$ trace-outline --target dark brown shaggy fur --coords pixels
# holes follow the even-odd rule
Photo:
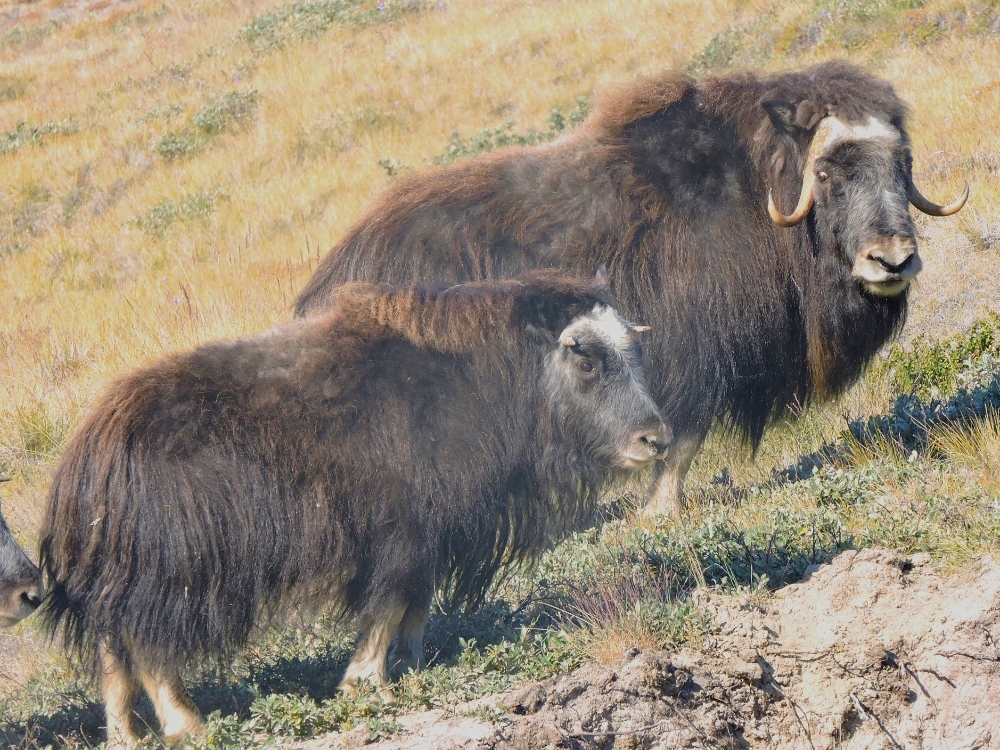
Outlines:
[[[902,219],[869,227],[845,211],[815,212],[797,227],[781,228],[768,219],[767,190],[773,188],[779,206],[793,207],[800,191],[803,164],[815,125],[828,114],[856,124],[877,115],[904,134],[897,181],[909,178],[909,154],[904,127],[905,108],[889,84],[845,62],[830,62],[807,70],[761,77],[747,72],[699,81],[678,73],[635,82],[603,98],[581,129],[552,144],[530,148],[509,148],[468,162],[396,180],[326,256],[295,302],[297,316],[324,309],[337,285],[354,280],[382,281],[429,280],[444,283],[511,276],[527,268],[551,266],[586,275],[605,263],[624,316],[653,326],[646,348],[650,388],[677,433],[699,442],[718,417],[756,446],[768,422],[792,406],[841,393],[856,380],[871,357],[900,330],[906,316],[906,293],[891,298],[869,295],[850,275],[853,247],[862,232],[912,234],[903,192]],[[763,105],[776,100],[788,102],[796,116],[789,128],[780,129]]]
[[[464,285],[443,291],[358,284],[341,287],[330,315],[290,324],[250,339],[214,343],[161,361],[122,378],[76,430],[55,473],[42,534],[41,559],[51,590],[44,612],[50,628],[63,627],[68,645],[91,664],[101,643],[125,666],[165,675],[197,656],[224,657],[245,644],[254,629],[275,613],[336,602],[343,614],[373,622],[392,595],[408,606],[427,608],[437,588],[453,603],[476,603],[510,564],[534,556],[552,537],[588,518],[611,450],[591,428],[603,413],[600,407],[560,411],[540,379],[563,328],[609,298],[604,283],[568,279],[551,272],[533,272],[515,280]],[[649,393],[635,376],[647,416],[663,427]]]

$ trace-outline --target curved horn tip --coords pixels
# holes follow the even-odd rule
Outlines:
[[[573,336],[565,335],[560,340],[561,345],[565,347],[572,347],[578,345],[576,340]]]
[[[631,330],[635,333],[643,333],[647,332],[651,330],[651,326],[641,325],[632,325]]]
[[[771,189],[768,190],[768,212],[773,222],[778,225],[784,227],[788,227],[793,226],[796,222],[789,221],[789,217],[784,216],[777,207],[773,197],[773,193]]]
[[[810,182],[804,182],[803,189],[803,193],[800,197],[799,204],[793,213],[787,216],[783,215],[777,207],[773,199],[773,192],[769,188],[768,197],[768,211],[771,218],[774,223],[783,227],[792,227],[802,222],[808,214],[812,207],[813,203],[812,186]]]
[[[939,205],[932,202],[922,195],[913,182],[911,177],[909,188],[909,199],[911,204],[922,212],[932,216],[941,217],[953,215],[963,208],[970,194],[969,184],[967,180],[964,183],[963,192],[956,200],[949,204],[945,205]]]

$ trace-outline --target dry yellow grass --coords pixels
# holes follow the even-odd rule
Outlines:
[[[616,82],[685,65],[719,33],[731,27],[763,28],[780,39],[774,50],[753,60],[763,70],[798,67],[845,54],[891,80],[911,106],[915,164],[925,194],[949,201],[967,178],[973,185],[969,205],[956,220],[921,220],[927,269],[914,299],[912,323],[937,335],[964,326],[982,309],[1000,300],[1000,276],[992,270],[1000,241],[1000,149],[995,138],[1000,111],[1000,46],[996,34],[942,36],[923,46],[887,35],[849,52],[833,38],[797,52],[780,40],[793,38],[824,0],[672,0],[559,0],[429,3],[391,25],[352,28],[335,24],[317,38],[261,54],[239,38],[242,27],[283,6],[280,0],[190,2],[41,0],[4,6],[0,32],[0,319],[0,468],[15,480],[3,488],[7,518],[26,545],[34,545],[49,474],[63,438],[108,379],[166,351],[214,337],[253,331],[290,316],[291,298],[326,251],[389,179],[377,160],[391,157],[415,169],[426,169],[456,129],[466,136],[508,120],[543,131],[549,111]],[[735,465],[741,481],[760,477],[819,446],[843,428],[843,415],[875,411],[887,398],[862,387],[803,427],[791,425],[766,442],[758,464],[749,464],[719,440],[700,459],[695,478],[707,482],[722,461]],[[156,152],[167,133],[182,133],[197,113],[231,91],[257,103],[251,124],[216,136],[195,156],[169,161]],[[951,13],[966,3],[928,0],[919,18]],[[149,229],[157,215],[167,225]],[[186,204],[203,206],[183,215]]]
[[[972,481],[988,492],[1000,495],[1000,415],[990,412],[985,418],[966,427],[943,426],[933,433],[931,445],[954,465],[967,471]]]

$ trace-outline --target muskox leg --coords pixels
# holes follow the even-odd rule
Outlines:
[[[430,608],[430,602],[417,604],[410,604],[407,608],[396,635],[396,641],[393,653],[391,673],[395,678],[404,674],[411,668],[418,672],[424,667],[423,650],[423,636],[429,618]]]
[[[365,632],[338,688],[347,693],[356,693],[360,680],[366,680],[381,688],[387,686],[387,655],[393,637],[406,611],[406,606],[394,599],[379,615],[370,619],[366,624]],[[385,702],[393,701],[392,692],[387,689],[381,689],[379,694]]]
[[[132,748],[136,747],[139,741],[133,727],[133,705],[138,686],[134,676],[128,667],[114,655],[105,644],[101,643],[99,647],[99,656],[101,668],[101,689],[106,711],[107,749]]]
[[[179,675],[176,671],[152,671],[137,667],[138,676],[154,707],[166,743],[171,744],[177,743],[186,737],[203,733],[203,724],[197,709],[183,685]]]
[[[679,519],[685,506],[683,486],[685,477],[698,450],[706,435],[677,435],[670,445],[666,459],[662,462],[648,494],[643,514],[650,516],[663,515]]]

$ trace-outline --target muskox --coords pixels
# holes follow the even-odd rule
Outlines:
[[[511,280],[472,283],[445,290],[354,284],[340,289],[332,312],[320,318],[294,322],[252,338],[214,343],[163,360],[120,379],[75,432],[56,470],[42,533],[41,560],[51,590],[44,613],[52,630],[61,627],[68,647],[101,674],[110,740],[132,745],[131,706],[139,685],[150,695],[164,734],[171,740],[198,729],[200,719],[180,681],[181,670],[194,658],[226,658],[246,644],[254,628],[285,612],[331,603],[365,632],[340,686],[352,690],[362,678],[385,686],[387,649],[396,633],[399,670],[420,663],[423,632],[435,591],[451,605],[479,603],[499,574],[535,555],[564,530],[588,519],[603,478],[618,470],[638,469],[664,456],[670,435],[642,377],[637,332],[611,309],[606,283],[538,271]]]
[[[905,106],[889,84],[846,62],[829,62],[806,70],[762,77],[747,72],[698,81],[677,72],[634,82],[606,95],[580,129],[550,144],[529,148],[510,148],[440,170],[421,173],[394,182],[323,260],[296,300],[296,315],[325,308],[337,286],[348,281],[395,282],[412,279],[442,282],[507,277],[532,267],[554,267],[585,275],[605,263],[624,316],[654,326],[646,347],[650,389],[675,432],[675,442],[652,487],[649,511],[679,513],[685,473],[711,425],[717,421],[756,448],[769,422],[814,400],[837,396],[856,380],[875,353],[899,332],[906,316],[908,285],[922,268],[908,204],[932,215],[949,215],[963,206],[969,189],[949,207],[932,204],[914,186]]]
[[[35,611],[41,603],[44,591],[40,571],[29,559],[12,535],[0,511],[0,628],[9,628]]]

